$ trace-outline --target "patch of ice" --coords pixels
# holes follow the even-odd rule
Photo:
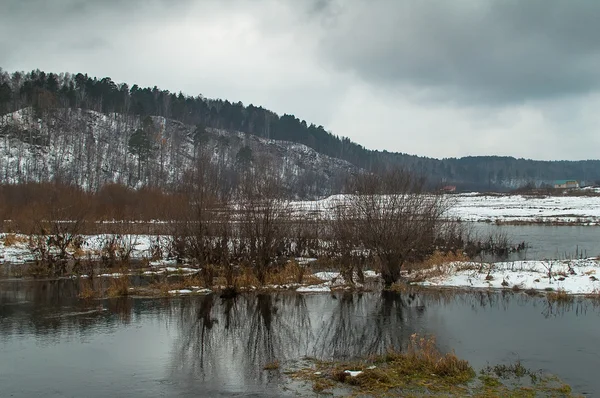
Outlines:
[[[317,258],[303,257],[299,257],[295,258],[295,260],[298,264],[303,265],[309,264],[309,263],[317,261]]]
[[[316,285],[299,287],[296,291],[296,292],[305,293],[313,293],[330,292],[331,288],[328,286],[324,284],[320,285]]]
[[[363,371],[356,371],[346,370],[343,372],[347,374],[351,377],[355,377],[363,373]]]
[[[318,272],[313,275],[316,277],[324,281],[332,281],[332,280],[340,277],[340,273],[338,272]]]
[[[375,271],[371,270],[362,271],[365,278],[376,278],[381,274],[379,274]]]
[[[156,260],[158,261],[153,261],[149,262],[149,265],[153,267],[164,266],[170,266],[178,264],[176,260]]]
[[[192,290],[186,289],[181,289],[177,290],[169,290],[168,293],[171,294],[188,294],[192,293]]]

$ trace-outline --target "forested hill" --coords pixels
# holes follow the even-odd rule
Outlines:
[[[17,72],[11,74],[0,71],[0,114],[4,115],[28,107],[37,112],[53,108],[67,108],[89,110],[104,114],[132,115],[142,119],[146,116],[155,116],[174,120],[203,129],[207,128],[248,133],[267,139],[282,140],[303,144],[322,154],[345,160],[360,168],[375,170],[392,165],[399,164],[426,175],[435,183],[455,184],[461,189],[511,189],[528,183],[543,184],[558,179],[572,178],[590,183],[600,180],[600,161],[537,161],[504,157],[469,157],[457,159],[436,159],[383,151],[368,150],[347,138],[334,135],[319,126],[300,120],[291,114],[278,115],[262,107],[200,96],[194,97],[157,88],[141,87],[137,85],[118,84],[108,77],[99,79],[86,74],[46,73],[38,70],[27,73]]]

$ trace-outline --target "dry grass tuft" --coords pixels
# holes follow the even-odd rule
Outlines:
[[[306,268],[298,264],[295,260],[290,260],[284,267],[280,269],[274,270],[267,274],[266,280],[267,284],[280,285],[284,285],[293,283],[302,284],[306,273]]]
[[[108,297],[123,297],[129,294],[130,281],[129,277],[126,273],[126,271],[124,271],[122,276],[116,278],[112,278],[108,287],[107,292]]]
[[[559,290],[548,292],[547,294],[547,298],[549,302],[569,303],[573,301],[574,300],[573,296],[568,294],[564,289],[557,289]]]
[[[450,271],[452,263],[468,262],[469,258],[462,252],[447,252],[445,253],[437,250],[424,261],[420,263],[411,264],[409,268],[411,271],[410,281],[425,281],[427,278],[436,277],[447,275]]]
[[[263,370],[278,370],[280,367],[279,361],[275,360],[264,365]]]
[[[410,341],[411,341],[406,354],[391,353],[392,357],[396,357],[400,356],[402,362],[407,362],[413,370],[421,368],[422,371],[431,372],[442,377],[449,377],[460,380],[460,382],[467,382],[472,376],[472,369],[467,361],[459,359],[454,352],[443,354],[437,349],[434,337],[420,337],[416,334],[412,334]]]
[[[596,301],[600,301],[600,290],[596,288],[591,292],[585,295],[585,298],[590,299]]]
[[[256,276],[252,267],[247,266],[243,266],[240,271],[239,275],[237,275],[235,279],[235,284],[234,282],[236,288],[246,288],[255,287],[260,285],[260,283]]]
[[[430,268],[436,266],[442,265],[455,262],[467,262],[471,260],[463,253],[461,252],[452,252],[452,251],[444,253],[437,250],[423,262],[423,267]]]
[[[28,242],[27,238],[20,236],[17,235],[13,233],[8,233],[4,236],[3,240],[5,248],[6,247],[10,247],[15,245],[18,243],[26,243]]]
[[[164,296],[169,295],[168,291],[175,290],[191,289],[193,285],[195,287],[204,287],[204,280],[199,274],[195,274],[179,278],[166,278],[159,281],[154,282],[150,284],[151,289],[160,292],[160,295]]]
[[[93,282],[90,280],[81,280],[80,283],[80,287],[78,297],[85,300],[88,300],[97,298],[101,296],[101,292],[97,291],[99,290],[94,289]]]
[[[361,393],[369,395],[384,394],[404,388],[419,388],[426,385],[431,391],[445,390],[464,385],[475,377],[475,373],[468,362],[460,359],[453,353],[442,354],[436,347],[434,337],[420,337],[416,334],[411,336],[410,343],[406,350],[402,352],[391,350],[384,355],[371,358],[367,361],[348,363],[335,363],[317,362],[317,369],[325,376],[315,378],[315,372],[298,372],[296,377],[311,378],[314,382],[314,391],[320,391],[332,387],[331,383],[342,383],[357,387]],[[353,377],[345,371],[349,369],[363,371],[358,375]]]

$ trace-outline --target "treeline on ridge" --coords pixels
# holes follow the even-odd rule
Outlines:
[[[262,107],[219,99],[209,99],[199,95],[195,97],[153,87],[130,86],[125,83],[117,84],[110,77],[98,78],[79,73],[74,74],[64,73],[58,74],[39,71],[6,73],[0,70],[0,116],[27,106],[41,110],[55,107],[88,109],[104,113],[116,112],[127,115],[149,116],[161,116],[180,121],[185,124],[244,132],[266,138],[289,141],[304,144],[323,154],[346,160],[358,167],[371,171],[383,170],[398,166],[428,176],[434,183],[453,184],[463,190],[511,190],[527,184],[547,184],[557,179],[575,179],[588,184],[600,181],[600,161],[594,160],[576,161],[538,161],[495,156],[435,159],[385,151],[369,150],[347,138],[334,135],[321,126],[308,123],[291,114],[279,115]]]

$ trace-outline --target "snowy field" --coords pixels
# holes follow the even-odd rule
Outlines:
[[[547,223],[593,225],[600,225],[600,196],[554,196],[540,197],[521,195],[485,195],[477,193],[467,193],[447,196],[453,205],[447,216],[459,218],[463,221],[483,222],[518,223]],[[298,212],[319,213],[326,217],[331,214],[335,207],[343,204],[345,200],[345,195],[334,195],[324,199],[315,201],[298,201],[291,204]]]
[[[20,264],[36,260],[31,249],[29,243],[29,237],[25,235],[16,234],[0,234],[0,263]],[[130,258],[134,260],[150,259],[154,248],[158,245],[164,248],[168,244],[169,238],[165,236],[139,235],[123,235],[119,242],[121,247],[131,248],[131,253]],[[89,235],[83,237],[82,251],[79,256],[83,258],[99,259],[102,249],[110,235]],[[11,242],[7,244],[6,235],[11,235]]]
[[[508,223],[512,222],[535,223],[571,223],[595,225],[600,224],[600,197],[588,196],[561,196],[535,197],[519,195],[493,196],[481,196],[477,194],[461,194],[454,196],[456,201],[450,213],[452,216],[459,217],[462,221],[489,222],[503,222]]]

